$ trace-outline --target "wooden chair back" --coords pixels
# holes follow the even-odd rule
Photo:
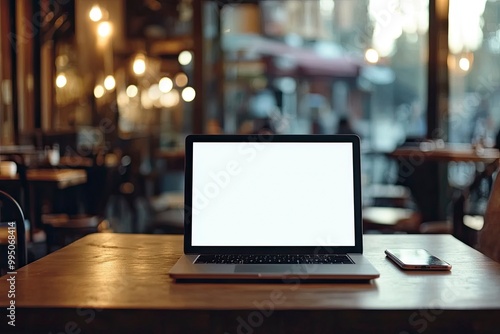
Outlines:
[[[479,233],[477,249],[484,254],[498,262],[500,262],[500,176],[497,174],[491,191],[484,217],[484,224],[483,228]]]
[[[473,180],[470,185],[461,191],[456,193],[452,202],[452,227],[453,235],[458,239],[472,247],[477,248],[478,244],[478,235],[480,230],[482,230],[484,225],[473,226],[469,226],[465,222],[465,216],[484,216],[486,210],[484,208],[492,191],[493,186],[487,186],[488,189],[485,190],[485,184],[491,184],[499,164],[495,162],[486,166],[481,172],[477,172]]]

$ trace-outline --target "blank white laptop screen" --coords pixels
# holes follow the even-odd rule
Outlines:
[[[192,246],[355,246],[353,161],[353,148],[351,143],[291,143],[285,142],[251,143],[206,142],[193,144],[192,223]]]

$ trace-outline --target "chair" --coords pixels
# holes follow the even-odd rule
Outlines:
[[[9,238],[11,234],[9,231],[13,227],[15,227],[16,242],[17,248],[15,254],[15,267],[10,267],[10,262],[3,263],[3,260],[8,258],[2,255],[2,269],[6,268],[6,271],[12,271],[27,264],[27,253],[26,232],[24,214],[22,208],[15,199],[7,193],[0,190],[0,243],[2,250],[2,254],[6,253],[11,250],[10,244],[13,239]]]
[[[148,211],[149,218],[145,233],[163,234],[184,234],[184,194],[181,192],[170,192],[148,200]]]
[[[29,221],[31,226],[29,230],[30,241],[42,240],[46,242],[46,253],[50,252],[54,246],[63,246],[87,234],[98,231],[99,220],[95,215],[81,215],[71,216],[67,214],[48,214],[40,216],[44,232],[41,237],[35,238],[36,216],[41,214],[41,209],[36,210],[31,203],[33,195],[27,178],[28,170],[31,166],[27,162],[22,154],[11,154],[7,157],[16,162],[19,182],[19,190],[17,195]]]
[[[478,243],[476,248],[484,254],[496,261],[500,263],[500,223],[499,219],[500,215],[500,177],[497,176],[493,184],[493,185],[484,216],[484,227],[479,231],[478,238]]]
[[[184,230],[184,193],[176,191],[166,192],[156,195],[152,195],[148,185],[151,183],[160,183],[158,175],[154,173],[143,175],[137,173],[127,176],[126,174],[120,187],[120,192],[127,204],[131,215],[132,220],[138,220],[132,223],[132,232],[139,232],[140,226],[144,225],[144,232],[156,234],[183,234]],[[143,220],[143,224],[139,223],[140,212],[139,208],[143,209],[140,213],[144,213]]]
[[[155,191],[145,191],[143,194],[146,200],[146,216],[147,214],[145,229],[145,233],[166,234],[184,234],[184,190],[176,190],[162,191],[162,187],[158,187]],[[157,161],[153,164],[155,167],[154,171],[147,177],[147,182],[161,185],[167,169],[171,171],[175,171],[184,170],[184,161],[178,158],[175,158],[168,161]]]
[[[125,199],[132,219],[132,232],[139,232],[165,234],[184,234],[184,198],[183,191],[174,191],[162,192],[164,186],[163,179],[165,166],[163,161],[155,159],[155,151],[157,147],[152,143],[158,143],[159,139],[150,138],[146,140],[139,138],[139,141],[134,141],[127,143],[126,152],[130,162],[124,167],[125,171],[120,184],[120,196]],[[184,168],[184,160],[176,157],[173,164],[168,163],[168,168],[178,170]]]
[[[33,221],[32,213],[31,200],[27,178],[27,164],[25,158],[22,154],[0,154],[1,156],[5,157],[16,164],[17,176],[18,176],[19,184],[12,189],[7,190],[10,196],[14,198],[20,205],[20,206],[24,211],[24,216],[31,224]],[[29,232],[29,240],[33,242],[33,228],[30,227]]]
[[[367,196],[371,201],[370,205],[363,207],[363,223],[365,232],[369,232],[376,231],[382,233],[413,233],[417,232],[421,221],[420,213],[415,210],[415,205],[411,197],[409,189],[405,187],[396,185],[386,185],[379,184],[369,186],[365,192]]]
[[[46,235],[46,241],[47,253],[53,251],[55,247],[63,247],[87,234],[101,232],[109,230],[109,224],[104,218],[105,207],[110,194],[109,180],[113,177],[112,173],[112,169],[104,165],[96,165],[87,170],[88,182],[85,195],[87,204],[87,208],[84,213],[69,214],[67,213],[60,213],[46,214],[42,215],[42,221]]]
[[[484,217],[486,214],[488,205],[492,198],[492,192],[488,183],[493,179],[498,167],[498,162],[487,165],[483,171],[477,173],[470,185],[455,195],[452,202],[452,221],[451,225],[444,226],[442,232],[446,233],[445,229],[451,227],[451,233],[458,239],[472,247],[478,247],[478,238],[479,232],[484,228]],[[485,189],[485,182],[488,189]]]

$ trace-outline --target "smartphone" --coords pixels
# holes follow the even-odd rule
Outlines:
[[[430,253],[424,249],[418,249],[412,248],[410,249],[389,249],[385,250],[385,253],[389,259],[393,260],[397,265],[406,270],[451,270],[452,266],[448,263],[438,258]]]

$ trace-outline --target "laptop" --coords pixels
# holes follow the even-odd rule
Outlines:
[[[186,138],[184,236],[184,254],[169,272],[170,277],[179,280],[241,279],[300,280],[367,280],[379,277],[379,273],[362,254],[363,250],[361,199],[360,142],[356,135],[191,135]]]

